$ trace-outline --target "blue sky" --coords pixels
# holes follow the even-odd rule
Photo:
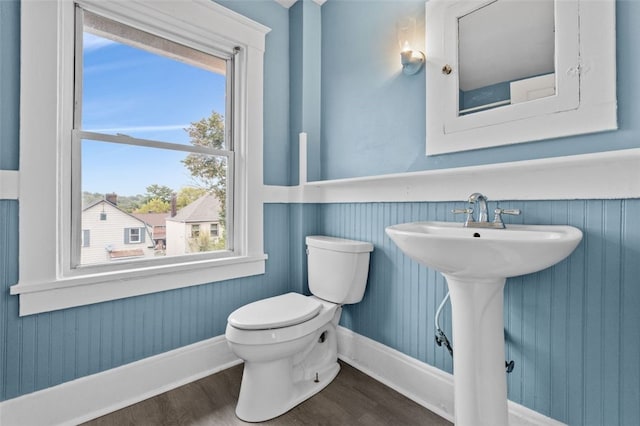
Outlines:
[[[113,134],[120,133],[139,138],[189,144],[189,138],[184,129],[191,123],[209,116],[213,110],[225,116],[225,76],[89,34],[85,32],[83,83],[83,109],[82,126],[84,130]],[[85,141],[82,147],[83,164],[82,191],[103,193],[114,192],[120,195],[144,194],[147,186],[154,184],[169,186],[175,190],[194,183],[189,174],[179,161],[187,154],[117,144]]]

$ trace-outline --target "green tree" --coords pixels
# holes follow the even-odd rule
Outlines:
[[[227,165],[227,161],[226,157],[208,155],[191,153],[182,162],[190,172],[195,182],[198,186],[215,195],[218,199],[220,203],[220,211],[219,213],[221,222],[224,227],[226,213]],[[192,122],[185,130],[188,134],[193,145],[219,149],[226,149],[225,140],[224,117],[220,114],[213,111],[210,116],[202,119],[196,122]]]
[[[181,209],[195,201],[207,193],[206,189],[202,188],[194,187],[182,187],[176,197],[176,203],[177,209]]]
[[[145,198],[142,194],[131,196],[118,196],[118,208],[128,213],[131,213],[138,209],[144,202]]]
[[[170,211],[171,207],[170,203],[163,200],[159,198],[153,198],[140,206],[139,208],[135,210],[135,213],[165,213]]]
[[[189,241],[189,245],[192,252],[205,252],[217,250],[221,250],[225,249],[225,242],[223,238],[220,238],[214,241],[209,235],[201,233],[198,237],[194,237]]]
[[[82,195],[83,199],[83,209],[90,205],[91,205],[96,202],[104,199],[104,194],[100,193],[93,193],[86,191],[84,191]]]
[[[150,200],[157,199],[164,201],[162,202],[170,203],[172,197],[174,193],[173,189],[163,185],[153,184],[145,188],[147,192],[145,202],[149,202]]]

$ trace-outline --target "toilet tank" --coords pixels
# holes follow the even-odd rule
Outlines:
[[[374,249],[372,243],[324,236],[307,236],[306,240],[308,259],[308,279],[310,292],[320,298],[334,303],[345,304],[359,303],[363,298],[368,276],[370,252]]]

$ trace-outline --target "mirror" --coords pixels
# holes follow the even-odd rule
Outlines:
[[[555,95],[554,34],[554,0],[537,0],[520,2],[494,1],[458,18],[459,102],[459,116],[515,103],[529,101],[543,97]]]
[[[427,156],[613,129],[617,129],[615,66],[615,0],[431,0],[426,3],[426,94]]]

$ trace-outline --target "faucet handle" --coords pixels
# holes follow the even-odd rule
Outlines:
[[[465,221],[465,223],[474,222],[473,214],[474,210],[473,208],[466,208],[462,209],[454,209],[450,211],[454,214],[465,214],[467,215]]]
[[[502,220],[502,214],[513,215],[520,215],[521,213],[520,209],[506,209],[496,208],[494,211],[494,218],[493,223],[498,225],[502,228],[504,228],[504,224]]]
[[[493,212],[496,214],[518,215],[522,214],[520,209],[504,209],[498,208]]]

